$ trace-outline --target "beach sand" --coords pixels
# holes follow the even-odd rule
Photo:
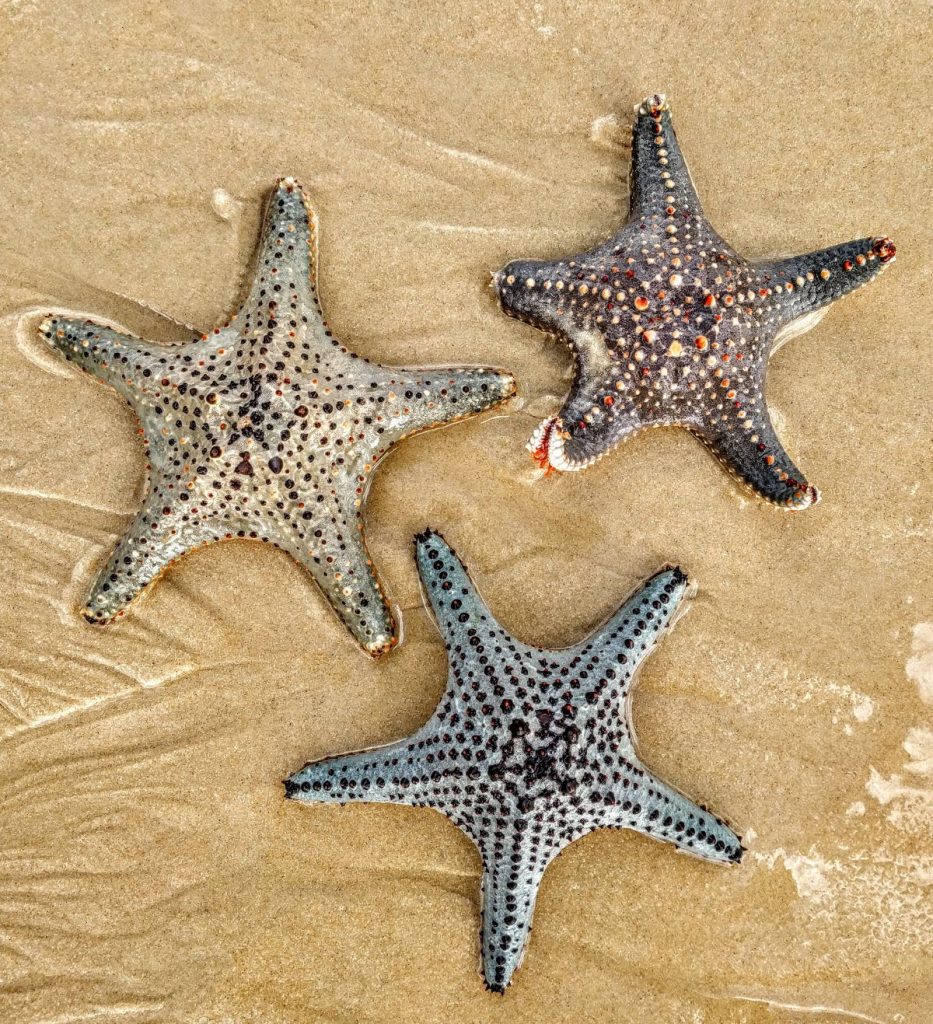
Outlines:
[[[175,4],[0,1],[0,551],[0,1021],[16,1024],[349,1024],[355,1022],[762,1024],[847,1021],[919,1024],[933,1017],[933,589],[931,585],[930,9],[926,3],[514,4]],[[139,504],[145,465],[132,414],[117,395],[46,351],[35,332],[42,311],[59,309],[115,321],[156,341],[179,340],[228,319],[251,265],[264,195],[283,173],[303,181],[321,217],[321,297],[334,332],[360,354],[383,362],[501,364],[516,373],[521,398],[503,411],[406,442],[377,473],[367,511],[370,548],[405,625],[401,649],[374,664],[360,653],[303,570],[278,551],[245,541],[211,546],[182,560],[115,626],[95,629],[76,613],[88,586]],[[642,755],[651,768],[737,825],[750,849],[740,868],[719,869],[627,832],[597,832],[569,848],[546,872],[526,960],[504,998],[485,992],[478,970],[479,856],[455,826],[430,811],[386,806],[306,807],[284,801],[281,780],[309,759],[398,739],[428,718],[445,684],[444,650],[419,594],[410,538],[428,524],[442,530],[467,563],[494,612],[521,639],[557,648],[583,637],[665,561],[679,563],[699,584],[691,611],[644,667],[633,704]],[[488,274],[515,256],[566,256],[608,236],[627,212],[627,131],[634,103],[663,90],[709,218],[748,257],[803,251],[865,235],[892,235],[898,262],[774,357],[768,393],[781,436],[824,500],[800,516],[759,505],[684,431],[649,431],[584,473],[541,478],[523,447],[536,423],[561,403],[572,361],[565,347],[499,313]]]

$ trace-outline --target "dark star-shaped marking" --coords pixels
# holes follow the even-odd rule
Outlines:
[[[286,550],[311,573],[340,619],[368,653],[377,656],[395,645],[399,633],[368,554],[363,533],[363,510],[369,482],[378,463],[404,437],[496,406],[514,393],[514,379],[506,372],[485,368],[453,367],[411,368],[381,366],[356,356],[334,338],[323,317],[316,290],[317,220],[299,184],[282,178],[268,203],[255,273],[247,299],[232,321],[186,344],[167,346],[131,337],[94,322],[48,317],[39,328],[48,342],[70,360],[116,389],[137,413],[148,458],[148,485],[143,507],[91,589],[83,615],[93,623],[106,622],[123,613],[131,601],[176,558],[208,542],[240,537],[263,540]]]
[[[284,783],[290,798],[311,802],[379,801],[434,808],[447,816],[473,841],[482,856],[482,955],[487,986],[502,993],[522,959],[539,884],[548,863],[570,843],[598,828],[628,828],[715,862],[738,862],[744,852],[738,836],[721,820],[651,774],[637,757],[629,710],[633,675],[672,621],[688,587],[685,575],[677,568],[664,569],[647,582],[593,636],[565,650],[542,650],[515,639],[494,619],[454,552],[438,534],[428,531],[415,539],[419,572],[446,645],[449,668],[445,692],[432,718],[410,738],[385,747],[310,763]]]
[[[706,220],[676,138],[666,98],[653,95],[637,107],[633,130],[630,217],[615,237],[577,256],[557,261],[523,260],[510,263],[493,278],[502,308],[509,315],[564,338],[576,359],[575,381],[561,411],[540,424],[528,446],[542,468],[569,471],[584,469],[626,438],[647,427],[680,425],[694,432],[733,474],[766,500],[796,511],[814,504],[820,497],[785,452],[771,423],[764,395],[768,358],[784,341],[812,327],[829,304],[874,278],[896,255],[889,238],[865,238],[801,256],[749,263],[722,240]]]

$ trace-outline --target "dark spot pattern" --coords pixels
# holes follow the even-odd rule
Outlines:
[[[39,330],[51,345],[71,361],[118,390],[138,415],[150,469],[144,506],[93,585],[83,613],[90,622],[104,623],[123,613],[132,600],[176,558],[207,542],[235,538],[257,539],[285,549],[309,571],[346,627],[369,654],[376,656],[393,647],[399,634],[365,546],[362,511],[373,470],[392,446],[413,433],[489,409],[514,394],[514,378],[501,370],[465,367],[409,368],[381,366],[362,359],[336,340],[323,317],[316,290],[318,222],[298,183],[282,178],[268,201],[255,273],[247,299],[231,322],[185,344],[172,346],[147,342],[94,322],[47,317]]]
[[[792,258],[749,263],[721,239],[705,218],[673,128],[669,107],[663,96],[651,96],[638,105],[633,129],[630,218],[614,237],[582,254],[557,261],[516,260],[495,275],[494,284],[504,313],[561,338],[570,346],[576,365],[572,388],[560,412],[539,424],[527,447],[544,470],[572,471],[584,469],[634,433],[649,427],[679,425],[694,432],[734,476],[770,503],[789,510],[805,509],[820,497],[785,452],[771,422],[764,394],[769,356],[785,341],[814,325],[824,307],[876,277],[896,256],[889,238],[865,238]]]
[[[385,747],[308,764],[285,782],[288,797],[310,802],[380,801],[439,809],[475,842],[483,861],[482,957],[487,986],[502,993],[520,962],[528,938],[536,895],[545,867],[569,843],[597,828],[629,828],[715,862],[739,862],[743,852],[739,838],[724,822],[651,774],[638,758],[626,705],[636,670],[669,625],[686,592],[687,579],[677,567],[663,570],[646,582],[605,625],[581,643],[564,650],[542,650],[516,640],[493,618],[458,558],[439,534],[429,531],[416,537],[416,557],[421,578],[445,643],[449,666],[446,690],[432,718],[410,738]]]

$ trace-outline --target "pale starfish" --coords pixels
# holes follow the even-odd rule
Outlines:
[[[409,435],[492,407],[514,394],[514,378],[500,370],[464,367],[401,368],[373,364],[351,352],[333,337],[323,317],[316,290],[317,220],[297,182],[288,178],[280,180],[268,204],[257,265],[248,297],[232,321],[188,343],[174,347],[141,340],[96,323],[51,316],[43,321],[40,332],[66,357],[116,389],[137,413],[148,457],[148,488],[142,509],[92,587],[83,613],[90,622],[103,623],[123,613],[131,601],[176,558],[210,541],[253,537],[281,547],[309,570],[343,623],[367,652],[376,657],[396,644],[398,631],[366,549],[363,533],[363,510],[369,481],[378,463],[395,444]]]
[[[738,862],[744,852],[738,836],[721,820],[651,774],[637,757],[630,717],[630,697],[634,673],[672,621],[688,587],[685,575],[677,568],[664,569],[644,584],[606,624],[585,640],[565,650],[542,650],[515,639],[495,620],[455,554],[439,535],[430,531],[416,537],[416,556],[420,574],[446,646],[449,666],[446,691],[431,719],[410,738],[384,747],[310,763],[285,782],[287,796],[309,802],[378,801],[434,808],[449,817],[477,846],[483,862],[482,954],[486,984],[502,993],[521,960],[530,929],[536,894],[546,866],[570,843],[598,828],[628,828],[715,862]]]
[[[829,304],[873,279],[896,255],[889,238],[865,238],[801,256],[757,262],[746,261],[720,238],[705,218],[673,129],[668,102],[658,94],[638,105],[633,129],[630,218],[613,238],[579,255],[555,261],[523,260],[510,263],[493,278],[504,312],[567,341],[575,357],[576,373],[570,393],[558,415],[547,418],[535,432],[528,446],[543,469],[582,470],[629,436],[649,426],[680,425],[694,432],[733,474],[768,501],[795,511],[813,505],[820,497],[785,452],[773,428],[765,400],[767,360],[784,341],[814,326]]]

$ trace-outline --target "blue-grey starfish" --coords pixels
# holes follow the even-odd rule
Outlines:
[[[98,624],[122,614],[132,600],[176,558],[208,542],[239,537],[265,540],[287,551],[310,572],[345,625],[366,651],[375,657],[391,648],[399,635],[368,554],[363,534],[363,509],[370,477],[390,448],[409,435],[491,408],[514,394],[514,378],[500,370],[464,367],[401,368],[372,364],[349,351],[330,333],[316,292],[317,220],[298,183],[282,178],[269,200],[254,279],[245,302],[232,321],[186,344],[170,346],[147,342],[93,322],[47,317],[40,327],[43,336],[64,356],[114,388],[127,400],[139,419],[149,463],[148,486],[143,508],[92,586],[83,615]]]
[[[482,957],[487,986],[502,993],[521,960],[530,928],[535,898],[545,868],[569,843],[598,828],[630,828],[712,861],[738,862],[744,852],[738,836],[721,820],[651,774],[637,758],[629,708],[634,674],[671,622],[685,594],[687,579],[678,568],[665,569],[646,582],[602,628],[575,646],[562,650],[542,650],[516,640],[493,617],[455,554],[439,535],[429,531],[415,538],[418,569],[447,648],[449,668],[446,691],[431,719],[410,738],[385,747],[310,763],[284,783],[290,798],[311,802],[380,801],[434,808],[447,816],[476,844],[483,861]]]
[[[559,413],[543,421],[528,445],[542,468],[569,471],[584,469],[629,436],[649,426],[680,425],[694,432],[732,473],[766,500],[795,511],[814,504],[820,497],[785,452],[772,426],[765,400],[765,377],[769,358],[783,342],[813,326],[830,303],[873,279],[896,255],[889,238],[864,238],[805,255],[750,263],[723,241],[705,218],[674,131],[666,98],[657,94],[639,104],[633,129],[630,212],[628,222],[609,240],[577,256],[555,261],[523,260],[510,263],[493,278],[504,312],[565,340],[575,356],[576,372],[571,391]]]

